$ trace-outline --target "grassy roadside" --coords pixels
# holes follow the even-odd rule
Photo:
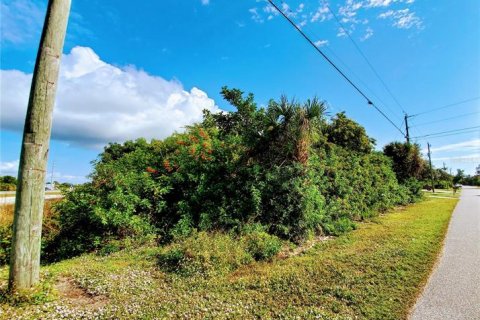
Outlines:
[[[397,210],[367,223],[360,224],[358,230],[332,240],[320,243],[302,255],[272,262],[254,263],[223,276],[205,278],[199,277],[184,277],[160,271],[156,266],[158,248],[148,248],[119,252],[106,257],[87,255],[47,266],[42,268],[43,289],[32,294],[27,302],[21,303],[19,297],[12,302],[0,297],[0,318],[10,319],[21,318],[92,318],[149,319],[153,318],[210,319],[245,319],[272,318],[293,319],[405,319],[409,310],[422,288],[439,253],[452,211],[457,201],[453,199],[429,198],[422,202],[401,210]],[[0,271],[0,287],[5,288],[8,270],[4,266]]]
[[[460,197],[461,191],[462,190],[458,190],[455,194],[452,189],[436,189],[434,194],[432,191],[422,190],[424,196],[428,198],[432,197],[433,198],[452,198],[457,199]]]
[[[9,225],[13,222],[14,212],[14,204],[0,204],[0,227],[7,225]],[[52,205],[60,200],[58,199],[46,199],[44,203],[44,217],[49,217],[52,213]]]

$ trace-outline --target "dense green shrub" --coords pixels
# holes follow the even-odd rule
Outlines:
[[[258,261],[263,260],[267,260],[271,258],[277,254],[280,250],[282,246],[280,239],[275,236],[269,234],[264,231],[254,230],[242,236],[242,240],[246,248],[246,250],[254,259]]]
[[[12,234],[11,225],[0,225],[0,266],[8,263],[10,259],[11,242],[12,238]]]
[[[392,165],[400,184],[411,178],[420,179],[423,171],[426,166],[425,161],[421,158],[420,147],[418,144],[396,142],[392,142],[384,147],[383,151],[385,155],[392,159]]]
[[[59,219],[60,233],[46,244],[44,259],[53,260],[67,258],[88,251],[99,249],[114,239],[135,238],[141,243],[151,239],[151,235],[156,233],[156,229],[151,220],[154,212],[159,212],[162,208],[164,203],[160,196],[166,191],[161,183],[155,182],[150,173],[146,171],[153,158],[152,144],[147,144],[143,139],[136,142],[128,142],[129,148],[121,157],[106,160],[110,155],[112,146],[116,151],[118,145],[110,145],[95,164],[95,170],[92,177],[93,182],[77,186],[71,191],[67,191],[64,198],[57,206],[57,211],[61,212]]]
[[[422,189],[423,183],[420,181],[414,178],[409,178],[411,179],[406,180],[403,185],[405,187],[406,193],[407,193],[409,202],[413,203],[422,197]]]
[[[278,102],[271,100],[266,108],[257,108],[252,95],[244,97],[242,91],[223,88],[222,93],[227,101],[237,108],[236,112],[212,114],[206,111],[203,122],[186,128],[185,133],[176,133],[165,139],[148,142],[142,139],[121,144],[110,144],[94,163],[91,183],[76,187],[68,193],[58,208],[60,233],[45,247],[49,259],[69,257],[87,251],[97,250],[106,253],[122,248],[121,239],[137,239],[141,242],[154,237],[164,244],[174,240],[207,238],[203,231],[241,231],[247,225],[260,224],[263,231],[249,235],[250,257],[267,258],[275,253],[279,243],[272,235],[299,242],[315,234],[339,234],[355,228],[355,221],[367,219],[398,204],[407,204],[417,196],[416,185],[398,173],[402,166],[395,166],[405,154],[400,147],[393,160],[381,153],[373,151],[373,140],[366,135],[365,129],[343,114],[338,114],[329,122],[325,117],[325,105],[315,98],[302,104],[282,98]],[[165,265],[192,264],[187,246],[200,245],[188,240],[169,249],[161,259]],[[201,263],[193,268],[207,272],[209,263],[220,258],[210,254],[198,256]],[[414,157],[408,161],[407,169],[419,159]],[[412,190],[399,184],[397,178],[406,183]]]
[[[334,116],[330,125],[325,130],[328,141],[336,145],[355,152],[366,153],[370,153],[373,149],[375,140],[369,137],[368,136],[364,128],[354,121],[346,116],[344,112],[342,112]]]

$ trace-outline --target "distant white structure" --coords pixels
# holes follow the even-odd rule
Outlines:
[[[47,182],[45,185],[45,190],[47,191],[51,191],[55,190],[55,183],[53,182]]]

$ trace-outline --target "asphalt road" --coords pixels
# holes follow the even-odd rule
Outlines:
[[[14,204],[15,202],[15,196],[7,197],[0,197],[0,205],[10,204]],[[64,196],[60,194],[56,194],[48,195],[48,194],[44,196],[46,200],[50,199],[54,199],[61,198]]]
[[[436,319],[447,320],[451,319],[460,320],[480,319],[480,188],[463,187],[460,200],[455,209],[450,223],[441,257],[422,294],[419,298],[411,314],[411,320],[427,320]]]

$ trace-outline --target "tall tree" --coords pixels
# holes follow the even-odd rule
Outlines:
[[[456,184],[463,183],[463,181],[465,178],[465,174],[464,170],[460,169],[457,169],[457,174],[455,175],[453,179],[453,183]]]
[[[425,161],[421,158],[420,151],[420,147],[418,144],[414,144],[398,142],[392,142],[384,147],[383,151],[385,155],[392,159],[393,168],[396,174],[398,180],[402,183],[411,178],[419,179],[423,170],[425,166]]]
[[[55,98],[60,63],[70,8],[71,0],[49,0],[33,76],[24,129],[17,186],[10,268],[9,283],[10,290],[16,290],[29,288],[38,283],[39,277],[41,241],[41,233],[44,199],[44,186],[49,147],[53,109]]]
[[[370,153],[373,149],[375,142],[375,140],[369,137],[366,132],[365,128],[346,116],[344,112],[336,114],[333,118],[331,123],[327,126],[325,132],[329,142],[340,146],[349,150],[361,153]]]

